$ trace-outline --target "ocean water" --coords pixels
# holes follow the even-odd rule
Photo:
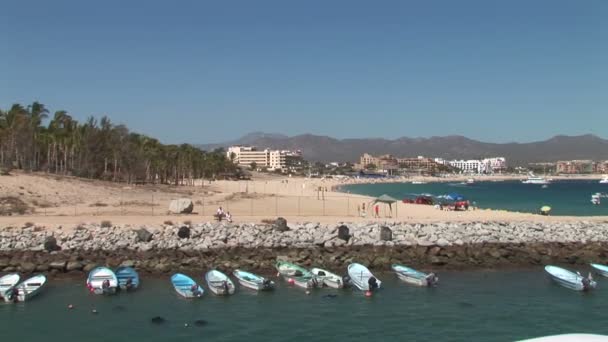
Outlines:
[[[541,268],[532,270],[455,272],[439,273],[440,285],[435,288],[417,288],[400,283],[391,272],[378,274],[384,287],[370,299],[358,291],[348,290],[318,289],[307,295],[303,289],[290,287],[280,280],[274,292],[258,293],[239,287],[232,297],[216,297],[208,293],[200,300],[185,300],[176,295],[167,279],[145,279],[137,292],[108,297],[89,294],[84,285],[84,280],[51,280],[43,293],[26,303],[0,305],[1,337],[7,341],[234,341],[511,341],[545,335],[575,332],[608,334],[605,311],[608,306],[608,279],[600,279],[598,289],[590,293],[580,293],[563,288],[549,280]],[[160,325],[151,324],[153,316],[163,316],[167,321]],[[195,320],[206,320],[206,326],[194,326]],[[335,294],[336,298],[325,298],[326,294]],[[75,308],[68,311],[67,304],[73,304]]]
[[[377,196],[387,194],[398,199],[424,194],[430,194],[437,196],[453,193],[461,194],[481,208],[500,209],[523,212],[533,213],[537,212],[541,206],[548,205],[552,207],[551,215],[586,216],[601,216],[608,215],[608,197],[599,205],[590,204],[591,195],[598,192],[608,193],[608,184],[600,184],[596,181],[556,181],[544,188],[540,185],[524,184],[518,181],[490,182],[478,182],[471,186],[458,183],[432,183],[422,184],[400,183],[370,184],[360,184],[344,186],[341,190],[364,195]]]

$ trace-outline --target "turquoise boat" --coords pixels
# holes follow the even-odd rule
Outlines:
[[[397,264],[393,264],[391,267],[396,274],[399,279],[409,284],[420,286],[433,286],[437,285],[439,279],[435,273],[424,273],[403,265]]]
[[[600,276],[608,277],[608,266],[604,265],[591,263],[590,265],[594,270],[597,274],[602,275]]]
[[[118,285],[121,290],[130,291],[136,290],[140,284],[140,280],[139,276],[137,272],[133,267],[120,267],[116,269],[115,274],[118,281]]]
[[[238,280],[241,286],[255,290],[260,291],[273,290],[275,286],[273,281],[265,278],[256,274],[241,270],[238,269],[233,272],[234,277]]]
[[[203,288],[198,285],[193,279],[184,274],[176,273],[171,278],[171,282],[176,292],[180,295],[186,298],[198,298],[202,296],[204,292]]]

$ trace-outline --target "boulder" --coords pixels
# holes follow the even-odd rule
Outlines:
[[[20,270],[25,273],[30,273],[36,270],[36,265],[33,263],[29,262],[22,262],[19,267]]]
[[[274,229],[281,232],[284,232],[289,230],[286,219],[282,217],[278,217],[280,218],[277,218],[274,224]]]
[[[49,263],[49,268],[58,270],[63,271],[66,267],[67,262],[65,261],[56,261]]]
[[[49,252],[57,251],[61,249],[57,244],[57,241],[55,237],[53,236],[48,236],[50,237],[46,237],[44,241],[44,249]]]
[[[126,260],[119,264],[121,265],[118,266],[125,267],[133,267],[135,266],[135,262],[132,260]]]
[[[392,236],[392,231],[389,227],[385,226],[382,226],[380,230],[380,240],[385,241],[391,241],[393,237]]]
[[[349,230],[349,229],[346,225],[342,225],[338,227],[338,238],[345,241],[349,241],[349,240],[351,237]]]
[[[95,263],[90,263],[85,266],[84,265],[83,271],[87,273],[88,273],[92,270],[97,267],[97,264]],[[69,267],[69,264],[68,265]]]
[[[148,231],[147,229],[143,228],[136,230],[135,231],[137,235],[137,241],[140,242],[150,242],[152,239],[153,234]]]
[[[186,226],[181,226],[183,227],[180,227],[177,234],[180,239],[186,239],[190,237],[190,228]]]
[[[192,213],[194,206],[194,205],[191,199],[185,198],[181,198],[179,199],[175,199],[171,201],[169,207],[169,211],[174,214],[188,214]]]

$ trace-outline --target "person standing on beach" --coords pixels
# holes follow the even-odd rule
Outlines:
[[[374,208],[375,212],[375,217],[378,218],[379,218],[379,206],[377,203]]]
[[[362,204],[362,211],[361,213],[362,217],[366,217],[366,205],[364,201]]]

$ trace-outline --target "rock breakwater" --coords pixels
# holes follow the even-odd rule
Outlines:
[[[342,271],[352,261],[364,263],[375,269],[388,269],[391,263],[403,263],[419,267],[448,268],[482,268],[541,265],[549,263],[576,264],[605,261],[608,256],[608,223],[594,223],[582,221],[574,223],[500,222],[440,223],[425,224],[399,223],[388,224],[366,223],[323,225],[316,223],[288,224],[289,231],[278,231],[274,225],[254,224],[203,223],[191,225],[165,225],[157,227],[102,227],[98,225],[81,225],[73,229],[51,231],[42,227],[8,228],[0,229],[0,272],[44,272],[59,273],[86,272],[96,265],[118,266],[123,265],[135,266],[144,272],[163,273],[178,271],[200,271],[213,267],[229,270],[239,267],[260,271],[271,271],[275,259],[286,259],[308,266],[319,266]]]

